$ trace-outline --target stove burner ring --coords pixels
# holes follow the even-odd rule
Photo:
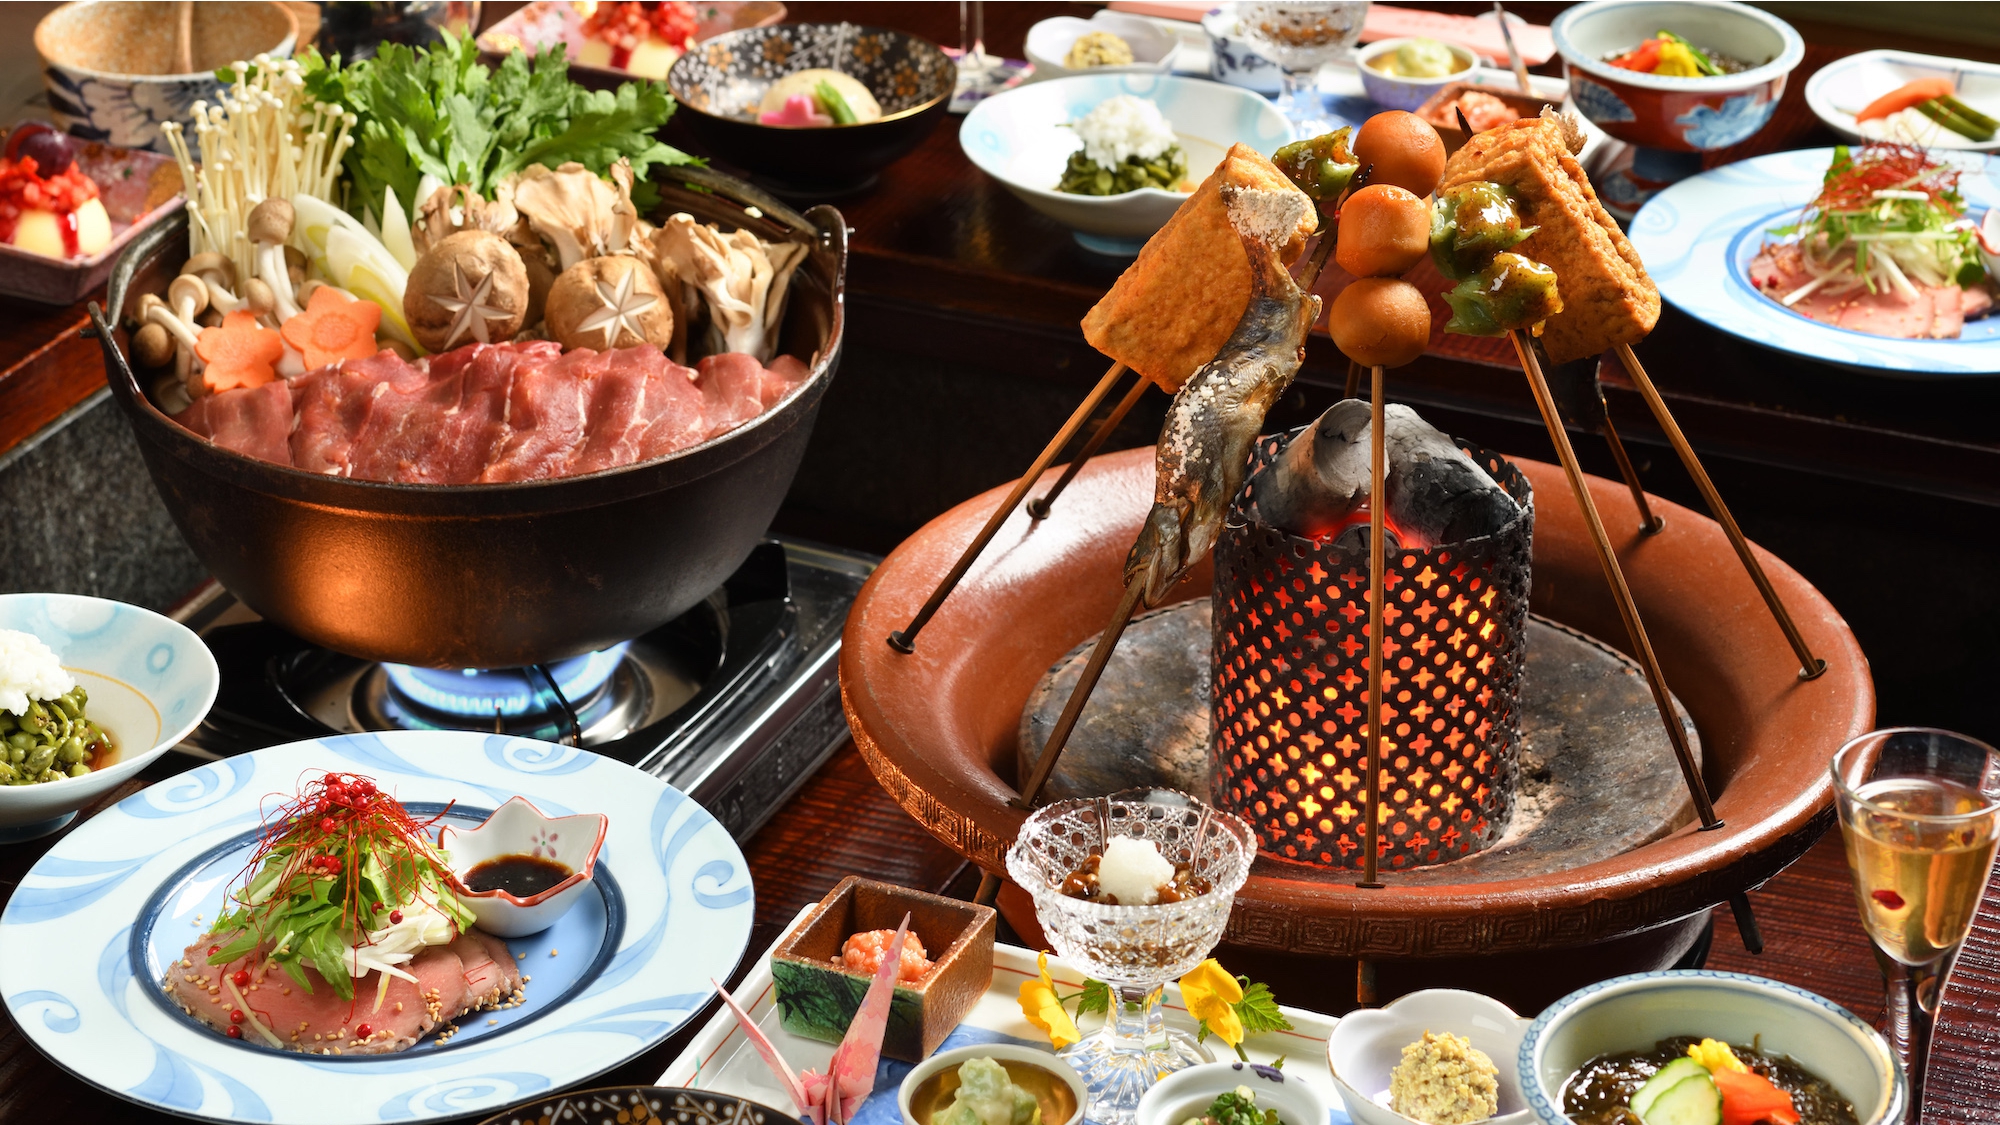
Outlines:
[[[535,668],[440,670],[384,662],[382,669],[397,700],[443,715],[479,721],[555,713],[561,709]],[[614,647],[547,665],[548,675],[563,697],[580,715],[612,679],[631,644],[627,641]]]

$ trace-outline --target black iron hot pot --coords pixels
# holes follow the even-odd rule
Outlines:
[[[311,642],[361,658],[445,668],[520,666],[583,654],[640,635],[693,607],[735,571],[766,531],[798,468],[821,400],[838,364],[843,339],[846,230],[840,213],[824,205],[801,214],[743,182],[703,169],[669,169],[661,215],[682,211],[771,239],[793,237],[812,245],[793,282],[780,350],[812,361],[811,378],[791,398],[729,433],[660,460],[574,477],[500,485],[422,486],[327,477],[260,461],[214,446],[164,415],[146,396],[102,311],[91,308],[113,394],[129,418],[162,501],[195,553],[223,585],[263,617]],[[137,301],[133,280],[153,258],[185,249],[184,219],[134,243],[117,264],[108,298],[114,313]]]

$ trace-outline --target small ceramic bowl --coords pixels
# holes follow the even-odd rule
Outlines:
[[[797,23],[747,29],[717,35],[676,60],[666,79],[691,129],[713,156],[761,177],[781,194],[818,197],[856,192],[872,184],[881,170],[922,142],[945,113],[956,83],[956,66],[936,44],[902,31],[851,24]],[[764,125],[754,117],[769,84],[791,73],[812,68],[829,68],[845,72],[866,86],[879,102],[885,116],[872,122],[824,127]]]
[[[1076,231],[1076,240],[1088,249],[1112,255],[1134,256],[1148,238],[1165,224],[1186,197],[1186,193],[1149,188],[1103,197],[1062,193],[1055,190],[1071,153],[1082,146],[1074,131],[1066,126],[1112,96],[1128,94],[1154,101],[1173,128],[1187,156],[1187,181],[1197,185],[1218,165],[1232,144],[1241,142],[1267,155],[1291,139],[1290,123],[1268,100],[1246,89],[1221,86],[1201,79],[1164,75],[1078,75],[1032,84],[985,99],[968,114],[958,136],[968,158],[1029,206]]]
[[[573,873],[554,886],[524,899],[500,890],[477,892],[459,890],[459,896],[473,911],[480,929],[504,938],[527,936],[548,928],[579,901],[592,879],[595,864],[608,829],[608,817],[594,813],[549,818],[525,798],[513,796],[476,829],[453,830],[448,844],[453,872],[461,881],[472,868],[487,860],[510,855],[525,855],[556,861]]]
[[[1842,1007],[1797,987],[1753,976],[1708,970],[1677,970],[1629,975],[1594,984],[1554,1002],[1529,1026],[1519,1045],[1518,1064],[1523,1093],[1541,1125],[1570,1125],[1560,1108],[1563,1084],[1588,1060],[1604,1054],[1648,1049],[1663,1038],[1701,1035],[1742,1045],[1756,1040],[1763,1050],[1787,1056],[1834,1086],[1854,1108],[1860,1125],[1887,1125],[1903,1121],[1907,1096],[1906,1079],[1883,1035]]]
[[[121,147],[168,152],[160,126],[169,120],[188,122],[195,101],[214,102],[222,88],[213,71],[264,52],[279,57],[291,54],[298,36],[298,19],[284,4],[262,0],[231,0],[193,5],[192,71],[175,74],[173,5],[80,0],[51,10],[35,27],[34,42],[42,62],[44,83],[55,122],[73,135]]]
[[[1429,78],[1404,77],[1377,69],[1376,62],[1394,54],[1399,47],[1414,40],[1408,37],[1381,40],[1361,49],[1355,59],[1362,85],[1369,99],[1386,109],[1413,111],[1423,105],[1444,86],[1470,78],[1479,61],[1470,49],[1454,44],[1445,44],[1455,59],[1455,69],[1447,75]]]
[[[1323,1096],[1298,1077],[1288,1079],[1284,1072],[1271,1067],[1233,1060],[1193,1066],[1171,1074],[1146,1091],[1137,1108],[1136,1125],[1180,1125],[1203,1114],[1218,1095],[1246,1085],[1254,1091],[1258,1109],[1277,1109],[1280,1125],[1322,1125],[1329,1120],[1329,1107]]]
[[[1031,82],[1079,74],[1134,73],[1166,73],[1171,71],[1181,41],[1177,36],[1140,17],[1101,9],[1088,20],[1065,16],[1042,20],[1030,28],[1025,41],[1025,53],[1035,69]],[[1089,32],[1109,32],[1124,40],[1132,49],[1134,62],[1128,65],[1075,68],[1067,68],[1064,61],[1077,39]]]
[[[1008,1071],[1010,1081],[1034,1093],[1039,1105],[1042,1125],[1081,1125],[1089,1103],[1089,1092],[1073,1067],[1047,1050],[999,1043],[970,1045],[939,1053],[911,1069],[898,1090],[897,1101],[904,1125],[931,1125],[932,1116],[950,1105],[959,1086],[957,1069],[973,1058],[991,1058]]]
[[[1958,100],[1991,116],[2000,113],[2000,64],[1878,48],[1837,59],[1814,73],[1806,82],[1805,97],[1808,106],[1826,125],[1851,143],[1882,139],[1909,140],[1931,148],[1952,148],[1989,152],[2000,151],[2000,137],[1981,143],[1945,128],[1911,110],[1859,125],[1853,120],[1856,113],[1878,97],[1916,79],[1944,78],[1953,82]]]
[[[1758,132],[1769,121],[1785,88],[1787,77],[1803,58],[1804,44],[1798,33],[1781,19],[1747,5],[1719,0],[1605,0],[1566,8],[1551,25],[1552,39],[1565,61],[1571,96],[1583,115],[1613,137],[1635,145],[1674,152],[1703,152],[1737,144]],[[1683,78],[1640,73],[1611,66],[1605,57],[1632,49],[1662,29],[1671,30],[1697,44],[1747,61],[1768,60],[1743,72],[1713,77]]]
[[[110,735],[116,749],[114,762],[83,776],[34,785],[0,786],[0,844],[36,838],[61,829],[76,813],[133,776],[196,728],[213,705],[219,685],[219,668],[205,644],[185,626],[147,610],[111,600],[72,594],[0,593],[0,628],[31,633],[54,651],[63,666],[89,694],[84,713]]]
[[[1210,77],[1219,82],[1242,87],[1267,96],[1274,96],[1282,92],[1282,72],[1279,66],[1256,52],[1241,36],[1240,21],[1231,3],[1207,11],[1201,20],[1201,26],[1208,38],[1210,50]]]
[[[1534,1119],[1523,1092],[1515,1062],[1526,1023],[1503,1003],[1481,994],[1453,989],[1429,989],[1408,994],[1382,1008],[1357,1010],[1340,1019],[1328,1041],[1328,1058],[1338,1092],[1351,1118],[1359,1125],[1413,1125],[1412,1119],[1387,1108],[1391,1073],[1400,1061],[1403,1048],[1421,1039],[1423,1032],[1451,1032],[1467,1039],[1493,1061],[1497,1070],[1499,1110],[1490,1125],[1530,1125]]]

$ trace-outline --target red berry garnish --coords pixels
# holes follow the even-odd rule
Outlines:
[[[1898,910],[1903,909],[1906,903],[1902,896],[1894,890],[1888,889],[1873,891],[1870,897],[1889,910]]]
[[[390,920],[392,924],[400,924],[404,919],[403,913],[399,910],[392,910],[390,913]]]
[[[232,1024],[240,1024],[244,1022],[245,1016],[242,1010],[238,1009],[232,1009],[229,1017]]]
[[[355,1030],[355,1037],[361,1039],[366,1039],[371,1035],[372,1029],[368,1023],[362,1023]]]
[[[212,945],[208,950],[208,954],[212,956],[218,953],[220,949],[220,945]]]
[[[233,974],[232,979],[235,984],[240,987],[246,986],[250,983],[251,975],[246,969],[239,969]]]
[[[324,817],[320,822],[320,830],[324,833],[330,833],[334,831],[336,827],[336,822],[330,817]]]
[[[226,1037],[233,1039],[240,1039],[242,1036],[241,1028],[233,1024],[224,1029]]]

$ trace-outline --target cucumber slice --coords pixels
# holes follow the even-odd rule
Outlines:
[[[1649,1111],[1656,1100],[1684,1081],[1698,1076],[1712,1085],[1705,1067],[1692,1057],[1682,1056],[1667,1063],[1636,1091],[1629,1107],[1650,1125],[1654,1125],[1649,1116]]]
[[[1640,1115],[1645,1125],[1720,1125],[1722,1118],[1722,1100],[1718,1089],[1705,1070],[1700,1074],[1685,1078],[1652,1100],[1649,1108]]]

